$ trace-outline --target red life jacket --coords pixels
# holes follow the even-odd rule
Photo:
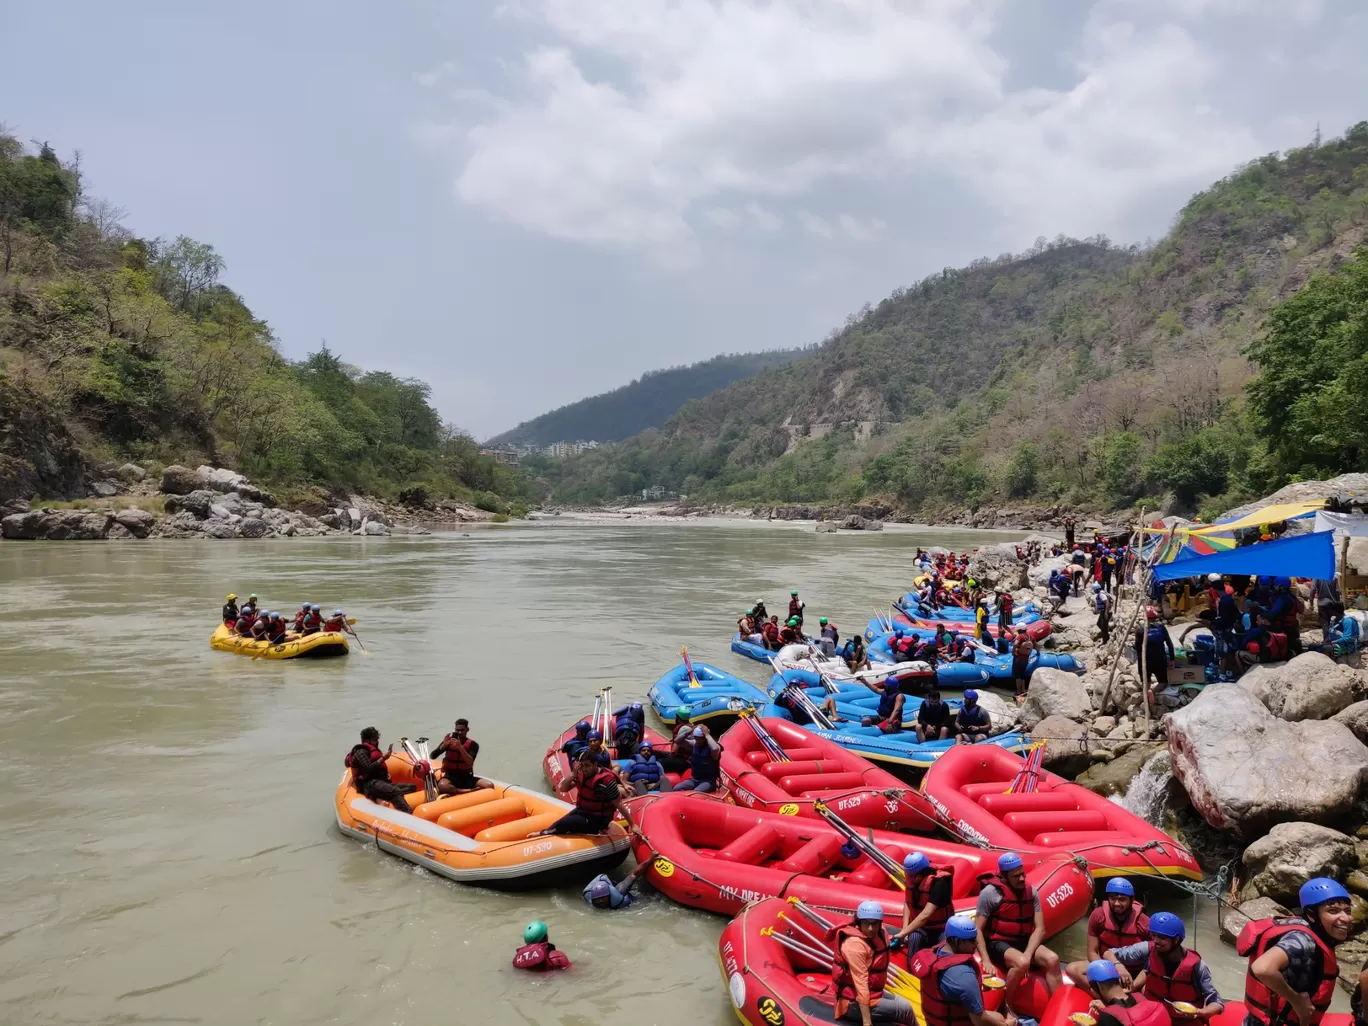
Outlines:
[[[1151,943],[1150,954],[1143,991],[1146,996],[1159,1001],[1186,1002],[1199,1008],[1204,1005],[1204,999],[1197,989],[1194,978],[1196,968],[1201,962],[1200,956],[1194,950],[1186,950],[1177,966],[1171,971]],[[1184,1023],[1193,1017],[1180,1015],[1169,1010],[1171,1018]]]
[[[442,769],[445,776],[449,777],[455,774],[465,774],[473,771],[474,760],[463,747],[453,744],[448,744],[443,753]]]
[[[388,770],[386,762],[386,755],[376,746],[368,742],[361,742],[345,757],[344,762],[346,766],[352,770],[353,786],[359,787],[366,778],[360,777],[353,761],[353,754],[357,748],[364,748],[373,763],[378,764],[384,771],[382,775],[373,779],[388,779]]]
[[[302,628],[316,628],[321,626],[322,620],[321,614],[311,612],[302,618]]]
[[[254,621],[251,617],[244,615],[239,617],[234,626],[234,630],[238,635],[247,636],[251,634],[251,627]]]
[[[269,630],[269,625],[265,619],[258,619],[253,622],[251,629],[251,636],[258,639],[266,636]]]
[[[293,621],[296,631],[302,630],[307,616],[306,612],[302,610],[295,614]]]
[[[1339,965],[1334,952],[1300,917],[1260,919],[1247,923],[1236,940],[1237,953],[1248,958],[1250,965],[1281,937],[1292,932],[1302,932],[1314,940],[1321,953],[1320,981],[1308,996],[1314,1010],[1311,1026],[1319,1025],[1334,995]],[[1267,1026],[1275,1019],[1281,1022],[1291,1022],[1296,1018],[1287,1002],[1268,988],[1251,971],[1247,971],[1245,986],[1245,1001],[1250,1019]]]
[[[326,622],[323,627],[324,632],[342,632],[345,618],[340,616],[329,618]]]
[[[1098,935],[1103,950],[1116,948],[1148,939],[1147,935],[1142,935],[1138,926],[1138,919],[1144,908],[1139,902],[1132,902],[1132,910],[1129,919],[1123,926],[1117,923],[1114,917],[1110,902],[1104,900],[1101,906],[1103,914],[1103,926]]]
[[[1133,996],[1135,1004],[1128,1008],[1119,1003],[1115,1003],[1104,1006],[1104,1011],[1118,1020],[1122,1026],[1170,1026],[1171,1020],[1167,1007],[1141,994]]]
[[[953,870],[946,867],[933,867],[930,871],[920,874],[916,880],[907,881],[906,906],[912,913],[914,918],[925,908],[929,901],[932,887],[937,879],[953,879]],[[924,922],[922,928],[930,933],[939,933],[950,916],[951,907],[948,905],[935,908],[929,919]]]
[[[1014,600],[1010,593],[1004,593],[999,603],[999,612],[1011,613],[1014,606]]]
[[[955,965],[970,964],[981,983],[982,971],[973,954],[956,954],[933,948],[926,948],[917,952],[911,959],[910,968],[912,973],[923,980],[920,992],[925,1026],[971,1026],[971,1021],[965,1006],[957,1002],[947,1001],[940,991],[940,981],[943,973]]]
[[[854,1003],[857,995],[850,968],[842,951],[844,940],[856,938],[871,947],[873,954],[868,973],[868,986],[871,1007],[879,1001],[885,989],[890,951],[887,938],[882,928],[876,935],[875,941],[871,943],[853,922],[836,929],[832,946],[834,955],[831,973],[834,989],[838,999]]]
[[[778,639],[780,631],[776,624],[766,621],[761,628],[761,633],[764,638],[772,642]]]
[[[610,819],[614,814],[616,806],[613,801],[604,801],[596,796],[595,791],[598,784],[606,780],[617,782],[616,774],[605,768],[600,768],[586,781],[577,785],[576,807],[585,817]]]
[[[533,971],[544,971],[569,968],[571,964],[567,956],[558,950],[549,942],[541,942],[518,947],[513,959],[513,967]]]
[[[1288,658],[1289,648],[1287,634],[1281,633],[1269,632],[1266,637],[1268,661],[1282,661]]]
[[[1025,883],[1023,891],[1019,894],[1011,889],[999,875],[989,873],[978,878],[982,886],[993,885],[998,889],[1002,897],[1001,903],[990,919],[987,928],[987,939],[991,941],[1002,941],[1020,949],[1035,929],[1035,892],[1029,882]]]

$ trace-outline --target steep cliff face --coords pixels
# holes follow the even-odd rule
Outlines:
[[[88,494],[89,464],[66,426],[22,379],[13,379],[0,374],[0,505],[16,499],[26,499],[36,496],[66,499],[80,498]]]

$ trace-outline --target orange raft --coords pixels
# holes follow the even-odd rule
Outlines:
[[[1072,854],[1087,859],[1093,877],[1126,876],[1180,877],[1200,881],[1203,877],[1197,861],[1184,846],[1120,805],[1043,769],[1034,776],[1034,791],[1008,793],[1025,762],[1020,756],[989,745],[953,747],[931,766],[923,779],[922,790],[944,826],[970,843],[1001,849]]]
[[[901,916],[905,894],[869,855],[855,849],[834,824],[814,819],[749,810],[706,795],[683,792],[642,797],[632,802],[633,815],[645,838],[634,842],[638,862],[654,857],[648,875],[654,887],[679,904],[733,916],[748,902],[773,897],[797,898],[816,907],[852,913],[861,901],[878,900],[888,916]],[[919,850],[935,865],[953,868],[953,905],[958,910],[972,910],[985,873],[996,872],[997,854],[936,838],[861,829],[860,837],[899,868],[907,855]],[[1085,869],[1071,859],[1043,853],[1022,853],[1028,879],[1039,895],[1048,934],[1055,934],[1080,918],[1089,909],[1094,887]]]
[[[413,765],[407,757],[395,754],[386,761],[392,782],[418,784],[420,790],[408,796],[413,811],[411,815],[364,797],[353,788],[350,770],[345,771],[335,794],[336,820],[341,831],[455,881],[509,890],[582,882],[623,862],[630,846],[627,834],[616,822],[602,835],[528,836],[549,826],[572,809],[567,803],[512,785],[495,782],[495,787],[425,802],[421,782],[414,779]]]
[[[722,737],[721,768],[723,781],[735,802],[750,808],[787,815],[815,816],[814,802],[825,802],[852,826],[933,833],[937,826],[935,812],[920,793],[858,755],[787,720],[743,718]]]

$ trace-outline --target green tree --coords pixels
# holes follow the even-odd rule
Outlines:
[[[1125,502],[1138,494],[1140,489],[1142,440],[1133,432],[1121,432],[1108,439],[1103,452],[1103,483],[1109,497],[1115,501]]]
[[[1231,466],[1231,453],[1222,443],[1206,432],[1161,445],[1147,463],[1144,478],[1158,490],[1171,490],[1185,507],[1191,508],[1200,494],[1219,494],[1227,489]]]
[[[1008,467],[1006,481],[1010,495],[1014,497],[1023,497],[1029,495],[1035,490],[1040,466],[1040,456],[1038,448],[1032,443],[1023,441],[1018,445]]]

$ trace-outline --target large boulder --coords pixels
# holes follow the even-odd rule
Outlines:
[[[1210,825],[1248,837],[1257,836],[1276,823],[1294,821],[1335,822],[1349,812],[1368,782],[1368,750],[1345,725],[1332,721],[1289,722],[1275,717],[1251,692],[1234,683],[1208,686],[1192,703],[1168,716],[1168,735],[1174,775],[1184,787],[1194,808]]]
[[[161,491],[166,494],[177,495],[183,495],[204,487],[204,480],[197,472],[183,466],[173,464],[165,468],[162,473],[161,484]]]
[[[145,479],[147,472],[144,468],[136,464],[129,462],[118,467],[115,472],[123,480],[129,482],[141,481]]]
[[[1326,875],[1340,880],[1358,865],[1358,857],[1352,838],[1328,827],[1307,822],[1289,822],[1275,825],[1267,835],[1258,839],[1243,852],[1242,860],[1249,874],[1248,881],[1261,896],[1271,898],[1289,907],[1296,907],[1298,890],[1309,878]]]
[[[1068,554],[1043,559],[1035,566],[1029,568],[1027,574],[1029,585],[1042,591],[1046,591],[1051,572],[1063,569],[1071,565],[1071,558]]]
[[[838,527],[836,523],[829,521],[818,521],[815,526],[816,533],[837,533]]]
[[[1043,666],[1031,674],[1028,697],[1021,708],[1021,723],[1025,729],[1030,730],[1047,717],[1062,716],[1080,722],[1091,712],[1092,705],[1088,690],[1080,677],[1071,673]]]
[[[1233,944],[1245,926],[1252,921],[1289,915],[1289,909],[1269,897],[1260,897],[1240,903],[1237,907],[1223,906],[1220,918],[1220,934],[1223,940]]]
[[[1077,783],[1103,796],[1110,797],[1126,794],[1132,781],[1141,771],[1150,758],[1154,756],[1154,746],[1138,745],[1117,756],[1110,761],[1095,763],[1075,778]],[[1101,733],[1101,718],[1094,725],[1095,730]]]
[[[361,533],[368,536],[390,536],[391,530],[389,527],[377,520],[367,520],[364,525]]]
[[[246,499],[271,507],[276,506],[276,500],[272,494],[251,484],[246,477],[239,473],[226,468],[218,468],[202,465],[195,471],[204,482],[203,486],[220,493],[234,492]]]
[[[235,537],[235,525],[223,520],[209,520],[202,524],[200,530],[205,537],[228,540]]]
[[[1276,716],[1289,721],[1329,718],[1351,705],[1364,691],[1361,675],[1318,652],[1304,652],[1284,664],[1258,665],[1240,679],[1240,686],[1255,696]]]
[[[1051,715],[1039,721],[1031,731],[1032,740],[1046,742],[1042,764],[1048,769],[1062,776],[1072,778],[1087,770],[1091,763],[1088,728],[1064,715]]]
[[[136,508],[120,509],[115,515],[115,521],[133,536],[137,538],[146,538],[150,532],[156,520],[153,514],[145,510]]]
[[[242,520],[233,527],[239,537],[252,539],[263,537],[269,528],[264,520],[253,517],[249,517]]]
[[[217,493],[203,488],[182,494],[173,494],[166,499],[164,506],[168,513],[187,512],[201,520],[208,518],[211,514],[211,508],[218,498]]]
[[[979,548],[971,558],[967,573],[987,589],[1015,591],[1027,587],[1029,583],[1027,574],[1028,564],[1017,558],[1015,544],[1008,543]]]
[[[1334,721],[1341,723],[1348,727],[1361,742],[1368,742],[1368,700],[1353,703],[1330,718]]]
[[[38,509],[9,515],[0,520],[0,537],[18,540],[100,540],[105,538],[114,518],[111,511],[58,510]]]

